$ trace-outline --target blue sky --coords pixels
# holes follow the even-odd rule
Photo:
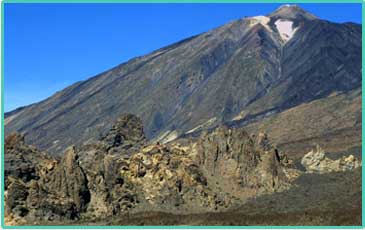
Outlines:
[[[203,32],[231,21],[246,16],[265,15],[276,9],[281,4],[5,4],[4,68],[5,76],[4,87],[5,111],[9,111],[21,106],[40,101],[75,82],[86,79],[128,60],[133,57],[146,54],[152,51],[190,36]],[[361,23],[361,4],[298,4],[303,8],[324,19],[337,22],[354,22]]]

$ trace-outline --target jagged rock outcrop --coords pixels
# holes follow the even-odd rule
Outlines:
[[[78,212],[84,211],[86,208],[86,206],[90,200],[90,193],[88,189],[87,183],[87,179],[83,169],[79,166],[78,155],[74,146],[70,146],[65,152],[60,162],[53,171],[52,171],[44,177],[40,179],[40,185],[49,193],[57,197],[69,199],[73,201]]]
[[[7,213],[12,212],[16,215],[20,216],[21,217],[25,216],[28,212],[26,208],[26,199],[29,193],[25,184],[22,180],[16,179],[12,177],[8,179],[10,180],[9,185],[7,191],[8,196],[6,198],[6,210],[5,210]]]
[[[225,178],[218,183],[228,192],[230,191],[238,195],[246,197],[250,194],[259,194],[262,192],[266,192],[283,189],[288,185],[287,177],[282,169],[281,160],[277,149],[271,146],[265,134],[260,134],[256,137],[252,138],[242,129],[230,129],[223,126],[210,133],[202,134],[195,146],[197,154],[197,159],[199,163],[204,169],[210,180],[216,180],[216,178]]]
[[[17,133],[13,133],[5,138],[5,156],[4,163],[5,189],[7,188],[10,182],[8,179],[9,177],[18,178],[24,182],[28,182],[33,179],[39,179],[41,175],[43,175],[54,168],[56,161],[51,157],[47,154],[38,150],[34,146],[26,145],[24,142],[24,135]]]
[[[132,156],[128,163],[129,170],[123,169],[122,173],[126,179],[138,187],[143,191],[144,197],[151,209],[161,211],[169,209],[171,212],[184,213],[192,213],[203,212],[206,210],[221,210],[229,207],[232,201],[232,197],[220,190],[215,190],[211,189],[203,172],[191,155],[191,153],[182,147],[175,146],[169,147],[157,144],[148,146]]]
[[[74,219],[78,218],[80,213],[84,211],[90,199],[90,195],[88,191],[87,181],[82,169],[78,164],[77,157],[78,157],[73,146],[66,150],[64,155],[60,162],[58,162],[50,157],[38,158],[37,167],[46,165],[38,171],[37,176],[25,181],[23,177],[19,177],[15,174],[6,177],[8,182],[7,193],[9,194],[5,202],[7,213],[13,215],[15,219],[21,217],[29,221],[40,220],[45,221],[60,220],[64,218],[70,219]],[[26,154],[38,153],[37,150],[31,148],[33,152],[22,152]],[[22,145],[22,150],[29,149],[24,145]]]
[[[271,145],[265,134],[260,134],[256,137],[252,137],[242,130],[221,127],[209,133],[204,133],[197,139],[183,144],[176,142],[165,145],[157,143],[147,145],[141,120],[135,116],[127,114],[121,116],[107,133],[98,141],[90,142],[80,146],[69,146],[59,161],[45,157],[39,160],[38,165],[48,165],[44,162],[53,162],[52,167],[48,167],[29,180],[15,174],[9,175],[6,201],[7,217],[12,216],[14,221],[23,218],[28,222],[61,220],[65,218],[70,219],[77,219],[85,217],[94,218],[140,212],[146,210],[185,214],[224,211],[241,204],[249,198],[286,189],[291,185],[284,170],[288,163],[275,147]],[[21,136],[15,135],[7,139],[8,149],[16,149],[18,144],[24,149],[33,149],[25,145]],[[31,150],[37,153],[36,149]]]
[[[325,173],[332,172],[347,171],[352,170],[361,166],[361,161],[352,155],[344,156],[339,159],[335,160],[329,159],[331,158],[326,157],[325,152],[318,144],[315,149],[314,149],[308,153],[302,158],[301,163],[306,169],[307,172],[312,173]]]
[[[82,146],[77,150],[80,157],[78,161],[80,165],[84,170],[88,182],[88,186],[90,194],[90,202],[86,211],[90,213],[94,216],[109,215],[114,215],[128,210],[133,207],[137,200],[135,197],[137,193],[133,185],[125,180],[120,173],[121,168],[123,168],[124,164],[123,160],[129,158],[130,156],[124,152],[115,153],[111,154],[107,152],[111,147],[102,142]]]
[[[256,142],[243,131],[230,130],[226,126],[210,134],[204,135],[196,142],[183,145],[177,144],[164,145],[158,144],[145,145],[145,140],[142,135],[136,136],[130,144],[134,150],[138,146],[138,151],[132,152],[114,145],[112,141],[106,142],[104,137],[98,142],[81,146],[78,151],[80,164],[85,170],[90,188],[91,198],[88,208],[88,212],[95,216],[120,214],[127,211],[134,212],[148,207],[149,210],[174,212],[179,213],[203,212],[209,210],[223,210],[228,208],[239,199],[249,197],[258,192],[270,192],[280,189],[284,189],[288,184],[286,176],[281,169],[282,165],[277,150],[270,145],[266,136],[258,138]],[[120,134],[114,130],[121,130],[117,126],[126,122],[118,122],[107,135],[109,140],[114,140],[114,137]],[[227,179],[225,183],[230,182],[232,186],[226,186],[213,180],[222,176]],[[230,191],[231,187],[235,187],[235,192]],[[133,121],[139,121],[131,116]]]
[[[121,116],[107,135],[99,141],[81,146],[78,151],[80,164],[85,170],[91,195],[91,199],[88,208],[88,213],[93,216],[114,215],[130,211],[136,211],[146,209],[159,211],[168,210],[172,212],[191,212],[192,208],[195,212],[207,210],[214,210],[220,207],[228,207],[228,199],[223,198],[221,194],[211,191],[203,174],[185,148],[173,147],[157,144],[146,145],[141,120],[131,115]],[[124,140],[128,140],[128,148],[120,148],[125,144],[116,145],[114,140],[122,135]],[[133,134],[133,138],[129,138],[129,128],[133,129],[138,130]]]
[[[121,174],[121,169],[125,167],[127,163],[125,161],[131,157],[136,152],[147,142],[143,130],[142,121],[136,116],[129,114],[124,114],[118,118],[110,130],[97,141],[80,146],[77,150],[79,157],[78,161],[80,165],[84,170],[88,182],[88,186],[90,194],[90,201],[87,210],[92,216],[111,215],[115,215],[129,210],[134,207],[138,201],[137,196],[137,192],[134,185],[125,180]]]
[[[145,133],[144,135],[142,120],[136,116],[131,114],[127,114],[122,116],[117,119],[115,123],[105,136],[101,137],[101,141],[105,142],[108,146],[108,147],[112,149],[111,152],[119,152],[121,151],[125,153],[128,149],[128,153],[132,153],[137,150],[141,146],[136,143],[141,144],[146,142]]]

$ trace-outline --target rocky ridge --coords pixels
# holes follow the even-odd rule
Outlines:
[[[165,145],[158,143],[147,145],[140,119],[130,114],[120,117],[108,133],[96,141],[79,146],[71,146],[66,149],[61,159],[54,159],[32,147],[25,144],[22,135],[13,134],[6,138],[6,148],[5,157],[10,163],[6,165],[6,214],[8,222],[35,224],[41,221],[51,222],[66,219],[75,220],[90,217],[94,218],[134,213],[145,210],[162,211],[178,214],[214,212],[228,210],[233,208],[250,198],[285,190],[290,187],[290,180],[285,169],[289,169],[288,161],[270,144],[266,135],[262,133],[256,137],[248,135],[245,131],[221,127],[209,133],[202,134],[196,141],[190,140],[188,144],[172,143]],[[16,168],[18,162],[10,161],[18,156],[27,156],[26,149],[37,159],[26,164],[22,163]]]

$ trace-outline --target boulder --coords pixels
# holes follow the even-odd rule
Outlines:
[[[302,158],[301,163],[305,168],[308,173],[321,173],[336,172],[340,172],[352,170],[361,166],[361,161],[352,155],[342,157],[336,160],[333,160],[327,157],[324,150],[317,144],[316,149],[314,149],[309,152]]]

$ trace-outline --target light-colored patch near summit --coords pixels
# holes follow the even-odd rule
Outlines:
[[[270,18],[265,16],[261,16],[262,15],[258,16],[252,17],[249,18],[250,22],[250,25],[251,27],[259,23],[264,26],[264,27],[270,31],[272,31],[268,24],[270,22]]]
[[[260,16],[251,17],[254,19],[260,22],[261,24],[266,25],[269,23],[270,19],[269,17],[264,16],[260,15]]]
[[[278,31],[280,36],[284,42],[286,42],[290,40],[296,32],[297,28],[294,28],[293,30],[293,23],[292,21],[279,19],[275,23],[275,25]]]

